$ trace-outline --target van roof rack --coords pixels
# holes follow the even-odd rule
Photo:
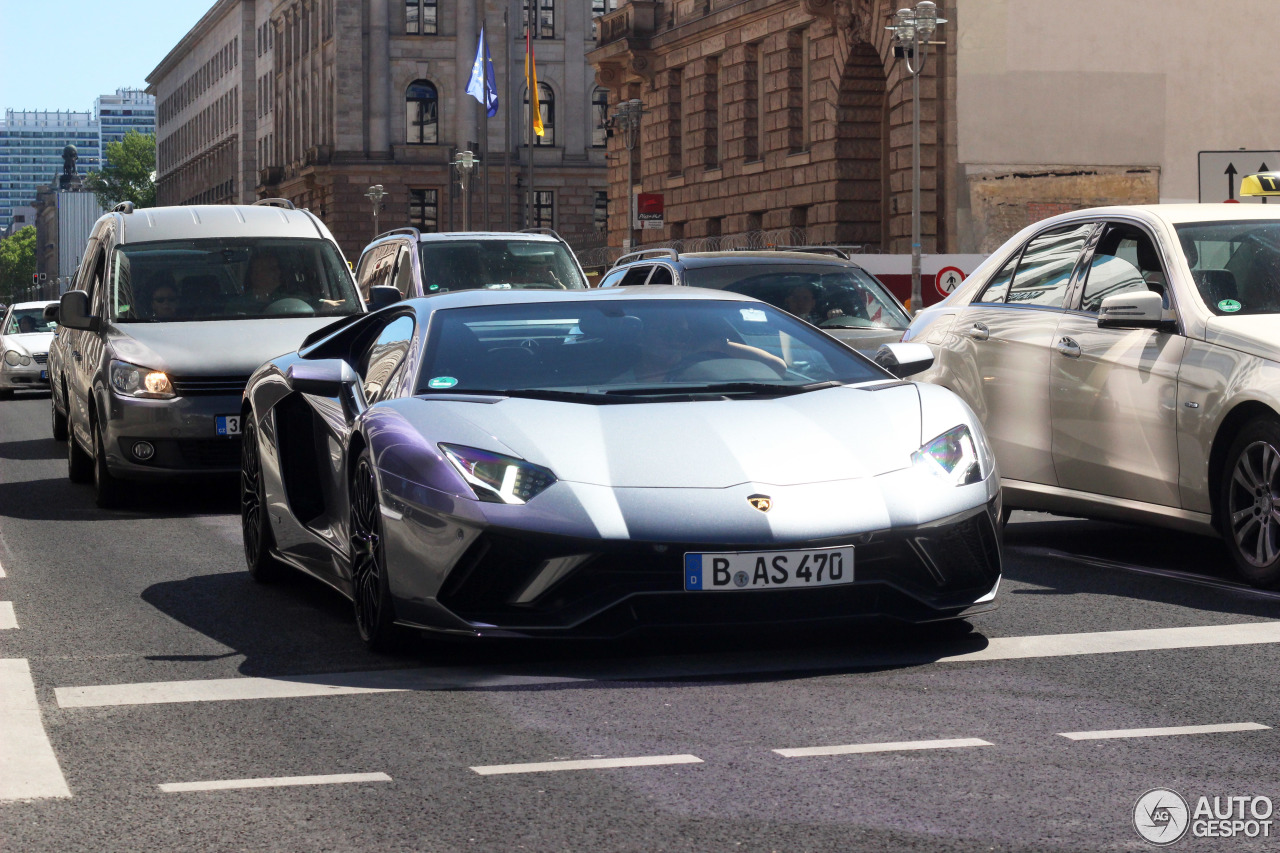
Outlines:
[[[842,249],[832,246],[775,246],[771,247],[759,247],[751,249],[751,251],[762,251],[795,252],[830,255],[846,260],[851,260],[850,255]]]
[[[130,214],[134,212],[135,208],[135,204],[131,201],[124,201],[115,205],[112,209],[112,213],[117,213]]]
[[[379,234],[375,237],[375,241],[383,238],[398,234],[407,234],[411,235],[416,239],[420,238],[421,234],[419,228],[407,227],[400,227],[388,230]]]
[[[276,207],[289,210],[297,210],[295,204],[290,200],[282,198],[264,198],[252,202],[252,206],[267,206]]]
[[[652,248],[650,249],[640,250],[620,256],[614,263],[613,267],[617,267],[625,262],[638,261],[643,259],[647,256],[663,257],[668,258],[673,261],[679,261],[679,254],[674,248]]]

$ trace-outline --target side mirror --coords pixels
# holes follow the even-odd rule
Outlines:
[[[99,318],[90,315],[88,293],[78,290],[73,290],[61,295],[58,310],[59,323],[68,328],[96,332],[100,324]]]
[[[286,379],[294,391],[315,396],[340,399],[352,418],[366,408],[360,377],[346,361],[339,359],[319,359],[315,360],[298,360],[286,370]]]
[[[873,358],[876,363],[898,378],[904,378],[922,372],[932,366],[934,359],[933,351],[925,344],[913,343],[891,343],[881,345]]]
[[[369,311],[375,311],[400,302],[402,298],[400,292],[396,287],[388,285],[378,285],[370,288],[368,303]]]
[[[48,304],[43,310],[44,321],[58,323],[59,311],[60,306],[56,304]]]
[[[1119,328],[1134,329],[1141,328],[1164,329],[1170,324],[1164,318],[1164,311],[1161,294],[1150,291],[1137,291],[1105,297],[1102,301],[1097,322],[1098,328]]]

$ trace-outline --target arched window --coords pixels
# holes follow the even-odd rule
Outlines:
[[[522,114],[524,131],[522,139],[526,142],[532,137],[535,146],[555,146],[555,112],[554,95],[551,88],[546,84],[538,82],[541,118],[544,126],[544,135],[540,137],[534,135],[531,123],[529,100],[527,88],[525,92]]]
[[[593,91],[591,113],[593,120],[591,140],[592,147],[602,148],[607,146],[608,137],[606,124],[608,117],[608,90],[602,87],[598,87]]]
[[[406,92],[407,140],[408,144],[437,144],[439,140],[438,101],[436,86],[426,80],[417,80],[410,84]]]

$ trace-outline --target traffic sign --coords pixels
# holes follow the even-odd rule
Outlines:
[[[945,297],[951,294],[960,284],[965,279],[965,274],[958,267],[952,266],[947,266],[938,271],[935,277],[935,284],[936,288],[941,295]]]
[[[1247,203],[1266,203],[1266,197],[1240,197],[1240,181],[1248,175],[1280,168],[1280,151],[1257,151],[1236,150],[1232,151],[1199,151],[1199,201],[1213,203],[1232,201]]]

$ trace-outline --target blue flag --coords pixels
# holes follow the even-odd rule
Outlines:
[[[470,79],[465,91],[486,107],[488,116],[492,118],[497,115],[499,105],[496,83],[496,75],[492,59],[486,42],[483,28],[482,27]]]

